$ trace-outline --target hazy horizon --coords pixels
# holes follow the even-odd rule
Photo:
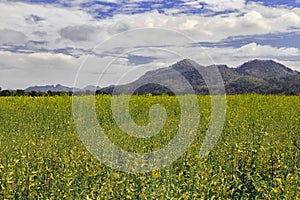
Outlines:
[[[76,86],[75,84],[71,85],[64,85],[60,83],[49,83],[51,84],[39,85],[30,85],[26,87],[22,88],[0,88],[3,90],[15,90],[19,89],[23,90],[27,89],[31,87],[41,87],[46,86],[53,87],[62,86],[71,88],[76,89],[83,89],[89,87],[97,87],[104,88],[112,85],[113,84],[101,86],[96,84],[90,84],[82,86]],[[254,60],[250,60],[237,66],[228,66],[228,65],[224,63],[220,64],[215,64],[218,65],[225,65],[230,68],[237,68],[241,66],[241,65],[246,63],[249,62],[256,60],[264,61],[268,61],[270,60],[265,60],[255,59]],[[135,79],[129,80],[128,82],[120,83],[122,84],[126,84],[134,81],[140,78],[143,74],[141,76],[137,76]],[[169,67],[178,62],[182,60],[178,60],[177,62],[174,62],[162,68],[166,68]],[[272,61],[276,62],[280,64],[282,64],[281,63],[277,61],[271,60]],[[284,66],[286,67],[292,69],[288,66]],[[299,72],[300,72],[300,71],[296,70],[293,70]],[[208,66],[203,66],[206,67],[210,67]],[[187,58],[186,58],[184,59],[189,59]],[[198,63],[199,64],[201,65],[202,64]]]

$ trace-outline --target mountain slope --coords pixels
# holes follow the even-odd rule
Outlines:
[[[294,75],[297,73],[296,72],[290,69],[279,63],[275,62],[271,60],[255,60],[245,63],[235,70],[241,75],[245,75],[257,78],[267,79],[272,78],[278,78],[290,75]]]
[[[156,70],[147,72],[137,80],[133,82],[128,84],[115,87],[115,94],[124,93],[136,93],[140,94],[151,93],[156,94],[167,93],[171,93],[169,87],[173,92],[182,93],[192,93],[193,90],[197,90],[198,85],[206,85],[202,77],[197,70],[202,70],[206,68],[188,59],[185,59],[175,64],[165,68],[161,68]],[[114,85],[106,88],[101,89],[98,93],[109,93]],[[190,88],[188,84],[190,84]]]
[[[96,93],[106,93],[110,94],[115,89],[116,93],[134,93],[143,94],[147,93],[158,94],[165,93],[172,94],[171,90],[176,93],[193,93],[193,91],[198,94],[208,94],[208,88],[201,74],[206,74],[211,73],[216,66],[223,78],[226,94],[258,93],[263,94],[295,94],[300,92],[300,73],[292,70],[281,64],[271,60],[255,60],[245,63],[237,68],[230,68],[225,65],[214,65],[206,67],[200,65],[193,61],[188,59],[184,59],[168,67],[148,72],[135,81],[126,85],[116,86],[111,86],[100,90]],[[192,90],[187,86],[186,81],[192,86]]]

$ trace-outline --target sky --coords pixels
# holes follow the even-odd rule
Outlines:
[[[137,0],[45,0],[0,0],[0,88],[5,89],[23,89],[35,85],[53,85],[60,84],[72,87],[84,87],[88,85],[99,85],[103,87],[113,84],[121,84],[133,81],[148,71],[168,66],[184,58],[189,58],[205,66],[213,64],[226,64],[230,67],[237,67],[247,61],[255,59],[272,59],[285,65],[295,70],[300,70],[300,0],[281,1],[277,0],[259,1],[247,0]]]

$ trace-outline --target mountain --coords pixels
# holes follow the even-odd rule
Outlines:
[[[39,92],[46,92],[50,91],[55,92],[69,92],[73,91],[77,92],[84,91],[89,91],[93,92],[97,90],[98,90],[102,89],[98,86],[89,85],[81,89],[77,88],[73,88],[61,85],[62,84],[57,84],[56,86],[52,85],[38,86],[33,86],[29,87],[24,90],[26,92],[34,91]]]
[[[252,77],[265,79],[272,78],[278,78],[286,76],[293,75],[297,74],[298,73],[290,69],[279,63],[275,62],[271,60],[255,60],[245,63],[235,70],[240,74],[246,76],[250,76]]]
[[[75,91],[80,91],[80,89],[76,88],[72,88],[68,87],[58,84],[56,86],[52,85],[40,86],[33,86],[29,87],[24,90],[26,92],[34,91],[39,92],[45,92],[49,91],[56,92],[70,92],[74,90]]]
[[[185,87],[187,86],[183,84],[187,79],[195,91],[198,89],[193,87],[206,84],[205,83],[202,77],[197,70],[202,70],[206,68],[200,65],[193,61],[188,59],[185,59],[169,67],[157,69],[157,70],[147,72],[137,80],[131,83],[123,85],[114,86],[110,86],[106,88],[103,88],[96,93],[100,94],[110,94],[114,90],[114,94],[127,93],[136,93],[141,94],[150,93],[155,94],[168,93],[172,93],[166,86],[170,87],[174,90],[179,93],[191,93],[191,88]]]
[[[147,72],[137,80],[128,84],[116,86],[111,86],[97,90],[97,94],[111,94],[114,90],[114,93],[133,93],[143,94],[147,93],[158,94],[164,93],[173,94],[173,92],[178,93],[192,93],[194,91],[198,94],[208,94],[209,92],[206,84],[201,74],[211,74],[217,68],[219,71],[224,83],[226,93],[229,94],[255,93],[266,94],[295,94],[300,92],[300,73],[272,60],[254,60],[247,62],[236,68],[230,68],[226,65],[213,65],[205,67],[189,59],[184,59],[168,67]],[[192,86],[193,91],[186,84],[182,84],[186,81]],[[212,84],[214,80],[210,80]],[[179,73],[182,76],[178,76]]]
[[[102,89],[98,86],[89,85],[85,87],[81,90],[86,91],[90,91],[94,92],[94,91]]]
[[[229,83],[233,80],[236,80],[241,77],[240,73],[239,73],[235,70],[231,68],[230,68],[226,65],[217,65],[217,67],[221,75],[224,82],[224,84],[228,84]]]
[[[125,85],[109,86],[110,87],[101,88],[98,86],[89,85],[82,89],[67,87],[59,84],[57,85],[35,86],[25,89],[25,92],[35,91],[38,92],[45,92],[49,91],[58,92],[64,91],[65,92],[74,91],[78,92],[87,91],[96,91],[97,94],[116,94],[127,93],[144,94],[148,93],[157,94],[167,94],[174,95],[174,93],[179,94],[193,93],[200,94],[209,94],[209,91],[202,74],[212,78],[205,79],[210,82],[213,88],[218,88],[217,84],[214,80],[215,76],[214,71],[218,69],[224,84],[226,94],[233,94],[254,93],[265,94],[296,94],[300,93],[300,73],[272,60],[254,60],[247,62],[236,68],[231,68],[226,65],[219,65],[203,66],[190,59],[184,59],[170,66],[147,72],[137,80]],[[218,93],[222,93],[225,91],[218,91]]]

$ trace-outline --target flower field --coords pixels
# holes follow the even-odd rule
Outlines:
[[[200,108],[200,120],[196,138],[186,153],[172,164],[163,169],[158,169],[139,174],[120,172],[103,165],[89,153],[79,138],[72,116],[72,97],[6,97],[0,98],[0,199],[300,199],[300,97],[294,96],[232,95],[227,97],[226,119],[222,133],[215,147],[205,158],[201,159],[198,154],[211,118],[210,96],[198,96]],[[150,152],[160,149],[170,141],[177,132],[180,119],[180,109],[176,97],[168,96],[131,96],[130,111],[133,120],[139,125],[147,125],[149,118],[148,112],[151,106],[158,103],[164,106],[168,115],[165,125],[159,133],[150,138],[135,138],[124,133],[119,129],[114,120],[110,109],[111,96],[100,95],[95,97],[97,116],[103,131],[114,144],[127,151],[136,152]]]

